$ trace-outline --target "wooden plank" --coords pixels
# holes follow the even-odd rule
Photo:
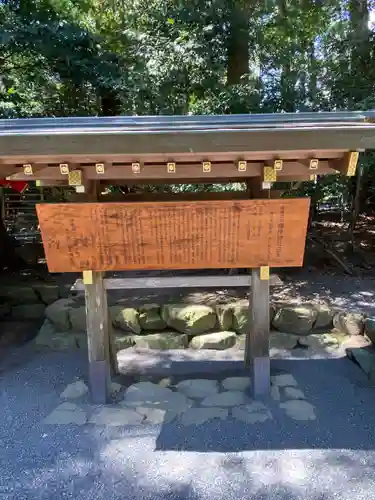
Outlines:
[[[269,280],[265,279],[261,279],[260,269],[252,269],[252,284],[250,298],[250,328],[246,338],[245,351],[245,364],[250,365],[253,393],[254,397],[267,393],[269,391],[270,383],[269,343],[270,324],[269,303]]]
[[[109,351],[108,309],[106,298],[106,293],[103,282],[103,274],[100,272],[93,272],[92,280],[92,284],[85,285],[86,321],[87,325],[88,350],[89,362],[89,374],[91,397],[93,403],[98,404],[105,404],[109,401],[111,378],[110,374]]]
[[[145,277],[135,278],[108,278],[104,279],[104,286],[106,290],[134,290],[165,289],[194,288],[207,289],[240,288],[249,286],[249,279],[251,287],[251,277],[248,275],[241,275],[227,276],[229,275],[217,276],[208,275],[206,276],[187,276],[161,277],[149,278]],[[280,286],[284,283],[276,274],[270,275],[270,286]],[[84,289],[84,285],[82,279],[77,279],[71,288],[72,291],[79,291]]]
[[[88,269],[98,271],[115,270],[251,268],[266,265],[273,267],[287,267],[302,266],[309,206],[309,198],[266,200],[232,200],[191,202],[131,203],[41,204],[36,206],[41,229],[49,272],[76,272]]]

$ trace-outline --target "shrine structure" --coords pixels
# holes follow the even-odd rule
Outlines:
[[[270,268],[302,266],[303,262],[309,207],[309,198],[278,198],[277,182],[318,180],[323,175],[355,175],[359,152],[375,147],[375,112],[337,112],[265,115],[124,117],[112,118],[57,118],[0,120],[0,179],[74,186],[81,199],[68,204],[39,204],[37,208],[49,272],[82,272],[83,280],[75,286],[85,289],[91,395],[94,402],[103,403],[108,400],[111,373],[118,371],[116,357],[111,345],[106,289],[123,287],[124,279],[105,279],[105,271],[134,270],[252,268],[251,276],[245,278],[250,290],[250,324],[245,347],[245,359],[252,380],[254,396],[268,392],[270,385],[269,334],[270,325],[269,306]],[[100,195],[105,184],[115,185],[224,183],[244,182],[247,189],[241,192],[195,193],[177,195],[159,194],[124,195],[122,199],[107,204]],[[229,276],[227,281],[218,279],[223,286],[237,286],[243,277]],[[203,277],[206,286],[215,281],[216,277]],[[198,280],[189,280],[197,286],[203,286]],[[158,285],[164,286],[161,277]]]

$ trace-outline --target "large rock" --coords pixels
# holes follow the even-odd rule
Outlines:
[[[269,338],[269,345],[270,349],[285,350],[292,350],[297,344],[298,336],[294,334],[285,333],[281,332],[271,332]]]
[[[225,331],[231,330],[233,327],[233,309],[231,305],[229,304],[221,304],[216,306],[216,311],[218,323],[220,330]]]
[[[321,330],[330,330],[333,326],[333,322],[334,312],[328,306],[319,304],[315,306],[314,307],[314,308],[317,312],[317,316],[316,320],[314,324],[314,329]]]
[[[161,317],[160,306],[157,304],[147,304],[139,307],[139,316],[138,318],[139,324],[142,330],[163,330],[167,325],[165,321]]]
[[[173,329],[185,334],[197,335],[212,330],[216,324],[217,318],[215,313],[211,307],[203,305],[197,305],[169,304],[162,306],[161,312],[163,320]]]
[[[137,334],[141,334],[141,328],[139,322],[139,313],[136,309],[132,308],[121,308],[114,320],[113,323],[115,327],[127,332],[131,332]]]
[[[246,334],[249,330],[249,301],[240,301],[232,305],[233,323],[233,328],[237,333],[242,334]]]
[[[0,319],[4,318],[5,317],[11,313],[11,307],[10,303],[6,302],[2,303],[0,303]]]
[[[169,410],[179,414],[192,406],[192,402],[183,394],[178,392],[173,392],[172,390],[150,382],[139,382],[132,385],[126,390],[123,400],[120,403],[121,406],[130,407],[146,407],[159,408],[167,411]]]
[[[22,304],[13,306],[11,313],[12,317],[16,319],[23,320],[36,319],[43,318],[46,306],[40,302],[35,304]]]
[[[204,398],[201,403],[202,406],[215,407],[215,406],[222,407],[232,407],[236,406],[243,405],[249,402],[247,397],[243,391],[226,391],[220,393],[209,395]]]
[[[367,317],[364,323],[364,332],[367,338],[375,345],[375,317],[369,317],[368,319]]]
[[[197,399],[201,399],[211,394],[218,393],[219,389],[218,384],[216,380],[204,379],[187,379],[180,382],[176,385],[177,390],[181,392],[190,398]]]
[[[364,332],[365,316],[360,313],[344,313],[342,312],[335,315],[333,319],[333,324],[336,329],[348,335],[362,335]]]
[[[23,285],[13,285],[9,286],[0,286],[0,295],[9,299],[14,303],[19,304],[27,304],[25,303],[32,304],[38,302],[38,298],[35,292],[31,286]]]
[[[87,330],[86,319],[86,310],[85,306],[81,306],[79,307],[75,307],[70,309],[68,315],[69,313],[69,319],[71,324],[71,328],[73,331],[80,332],[86,332]]]
[[[190,347],[197,349],[211,349],[222,350],[227,349],[234,346],[236,342],[236,334],[233,332],[217,332],[213,333],[207,334],[197,336],[192,339],[190,343]]]
[[[135,340],[135,343],[137,347],[153,349],[182,349],[187,347],[189,340],[188,335],[175,332],[164,332],[158,333],[138,336],[134,336]]]
[[[287,333],[292,333],[300,335],[308,335],[311,331],[314,325],[318,315],[318,312],[313,307],[305,306],[287,306],[285,307],[281,307],[276,313],[272,323],[277,330]]]
[[[87,347],[87,337],[85,334],[68,331],[63,332],[57,331],[53,324],[47,319],[46,319],[35,339],[35,345],[42,347],[47,347],[54,350],[59,350],[83,348]]]
[[[127,334],[125,335],[123,331],[118,330],[118,331],[113,332],[113,343],[117,351],[119,350],[126,349],[135,345],[136,341],[136,337],[132,334]]]
[[[65,299],[60,299],[49,305],[45,310],[45,316],[58,330],[63,332],[71,329],[71,325],[69,317],[69,312],[72,307],[76,304],[74,299],[69,298]]]
[[[40,284],[33,284],[33,288],[35,292],[40,298],[43,303],[47,305],[51,304],[60,298],[60,290],[58,284],[44,283]]]
[[[371,385],[375,385],[375,351],[371,348],[347,348],[346,351],[347,356],[358,364],[361,368],[366,374],[371,384]]]

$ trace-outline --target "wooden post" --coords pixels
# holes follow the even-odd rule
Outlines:
[[[270,369],[269,346],[270,319],[269,310],[269,279],[262,279],[262,269],[252,269],[252,278],[250,296],[250,322],[249,331],[246,338],[245,351],[245,364],[251,368],[251,372],[253,395],[255,397],[269,392],[270,384]]]
[[[104,284],[104,273],[100,272],[94,272],[89,270],[84,273],[83,279],[85,287],[86,318],[88,345],[89,369],[89,383],[92,402],[98,404],[104,404],[109,402],[110,395],[111,375],[115,375],[118,371],[117,360],[112,341],[112,328],[109,318],[107,298],[107,293]],[[98,197],[99,183],[85,180],[83,186],[82,195],[88,202],[96,201]]]
[[[87,271],[85,287],[86,317],[88,345],[89,369],[89,377],[92,402],[98,404],[104,404],[109,401],[111,380],[110,371],[110,350],[109,343],[108,310],[106,296],[102,272],[91,272],[91,280]]]

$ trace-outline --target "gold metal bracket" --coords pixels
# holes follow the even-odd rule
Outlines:
[[[202,165],[203,171],[204,173],[211,172],[211,162],[207,161],[205,162],[203,162]]]
[[[141,171],[141,166],[139,162],[136,162],[132,163],[132,173],[135,174],[139,174]]]
[[[34,174],[32,165],[30,164],[24,164],[23,167],[24,175],[32,175]]]
[[[246,172],[247,170],[247,161],[241,160],[242,161],[238,161],[238,163],[237,167],[239,172]]]
[[[168,163],[167,164],[167,172],[170,173],[176,173],[176,164],[172,162]]]
[[[273,167],[275,171],[282,171],[283,169],[283,160],[282,160],[279,159],[274,161],[274,167]]]
[[[270,276],[270,271],[268,266],[261,266],[260,269],[260,280],[269,280]]]
[[[265,166],[263,170],[263,182],[276,182],[277,178],[277,174],[274,168],[269,166]]]
[[[68,182],[70,186],[81,186],[82,184],[82,171],[80,170],[73,170],[68,172]]]
[[[69,165],[66,163],[61,163],[59,166],[60,170],[60,174],[64,175],[68,175],[69,173]]]
[[[89,285],[93,284],[93,272],[90,270],[85,270],[87,271],[83,271],[83,282],[85,285]]]
[[[355,175],[359,157],[359,152],[355,151],[353,151],[348,154],[347,172],[346,175],[349,176],[353,176]]]
[[[310,159],[309,164],[309,170],[317,170],[319,165],[319,159],[317,159],[313,158],[315,159]]]
[[[105,173],[105,167],[104,163],[96,163],[95,165],[96,173],[99,175],[101,175]]]

